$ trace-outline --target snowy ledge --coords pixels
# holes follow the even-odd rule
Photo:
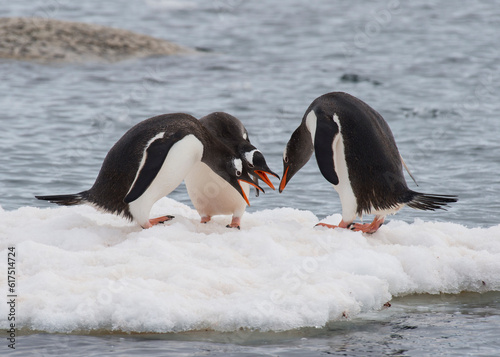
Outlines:
[[[132,58],[138,58],[159,55],[168,55],[186,53],[194,53],[195,51],[164,40],[145,35],[135,33],[130,31],[92,24],[40,18],[24,18],[0,18],[0,58],[24,60],[32,60],[47,63],[77,63],[91,61],[99,61],[112,62]]]
[[[200,224],[197,212],[185,205],[165,197],[155,205],[151,217],[170,213],[176,216],[170,225],[143,230],[119,217],[101,213],[88,206],[47,208],[24,207],[13,211],[0,210],[0,253],[6,263],[8,248],[15,247],[16,257],[17,328],[55,332],[87,331],[166,332],[199,330],[236,331],[241,328],[280,331],[312,326],[320,327],[332,321],[353,317],[360,313],[379,310],[393,297],[419,293],[458,293],[462,291],[486,292],[500,290],[500,225],[489,228],[468,228],[454,223],[435,223],[418,220],[411,224],[393,220],[371,236],[356,232],[312,227],[319,221],[312,212],[286,208],[247,213],[243,216],[241,231],[224,228],[229,217],[216,217],[207,224]],[[7,274],[0,274],[0,289],[7,291]],[[7,303],[0,305],[0,316],[8,316]],[[341,215],[332,215],[327,221],[337,224]],[[1,319],[0,328],[7,329],[7,319]]]

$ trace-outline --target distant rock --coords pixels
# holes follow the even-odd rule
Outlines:
[[[367,77],[362,76],[354,73],[346,73],[341,76],[340,80],[344,82],[356,83],[363,82],[369,82],[377,86],[383,84],[377,80],[373,80]]]
[[[139,34],[126,30],[92,24],[40,18],[0,18],[0,58],[5,58],[23,60],[33,60],[48,63],[55,63],[64,62],[69,63],[93,61],[101,61],[111,62],[134,58],[138,58],[159,55],[168,55],[193,52],[195,51],[164,40],[145,35]]]

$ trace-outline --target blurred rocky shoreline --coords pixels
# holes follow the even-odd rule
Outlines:
[[[127,59],[195,52],[195,51],[168,41],[137,33],[126,30],[93,24],[32,17],[18,17],[16,18],[0,18],[0,58],[23,60],[29,60],[47,63],[78,63],[92,61],[114,62]]]

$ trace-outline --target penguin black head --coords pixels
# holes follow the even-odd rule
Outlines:
[[[281,193],[290,179],[305,165],[312,155],[313,151],[316,151],[316,158],[321,172],[328,181],[335,185],[338,184],[338,178],[334,168],[333,157],[332,144],[335,137],[339,132],[339,128],[335,120],[335,107],[331,105],[332,99],[330,93],[319,97],[313,101],[304,114],[301,124],[292,135],[284,151],[283,160],[284,169],[279,191]]]
[[[314,148],[310,131],[303,122],[294,132],[287,144],[283,154],[283,175],[280,183],[279,190],[280,194],[282,192],[289,181],[308,161],[312,155]]]
[[[241,159],[244,167],[247,172],[255,177],[254,183],[257,183],[259,178],[273,189],[275,189],[273,185],[267,176],[269,174],[278,178],[277,174],[270,170],[261,152],[254,147],[250,142],[249,135],[247,130],[239,119],[225,112],[214,112],[200,119],[200,123],[219,139],[227,146],[233,150],[235,150]]]
[[[216,168],[215,172],[225,180],[239,192],[249,206],[250,204],[248,199],[240,183],[244,182],[253,186],[258,190],[265,192],[258,184],[253,181],[244,165],[242,160],[234,157],[230,160],[226,161],[227,164],[223,167]]]
[[[274,190],[274,186],[268,177],[268,174],[280,179],[280,177],[269,168],[265,159],[263,155],[260,151],[247,141],[244,141],[239,145],[238,150],[242,159],[244,165],[248,172],[253,175],[259,178],[263,181],[270,187]]]

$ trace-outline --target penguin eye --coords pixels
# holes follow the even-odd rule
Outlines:
[[[249,168],[254,168],[254,165],[250,163],[248,163]]]
[[[289,159],[288,160],[288,156],[285,156],[284,158],[284,162],[287,163],[288,163]]]
[[[241,176],[242,172],[238,170],[236,170],[236,175],[237,177]]]

